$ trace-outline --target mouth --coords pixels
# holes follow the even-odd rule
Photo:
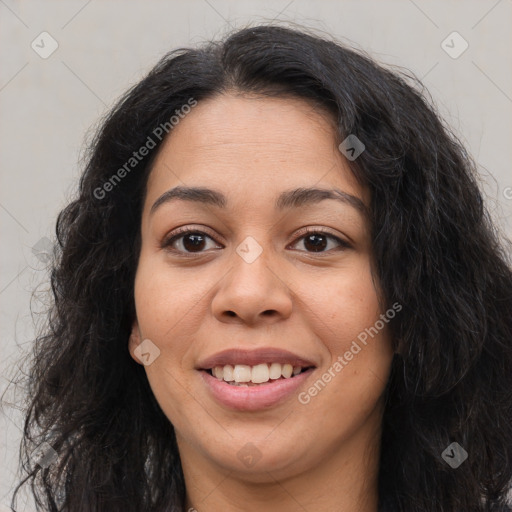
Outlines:
[[[249,387],[264,385],[280,380],[291,379],[309,370],[314,368],[314,366],[304,366],[298,365],[294,366],[290,363],[283,363],[274,362],[272,363],[263,363],[252,366],[242,364],[218,366],[205,370],[211,376],[232,386]]]
[[[202,361],[196,368],[199,372],[210,396],[221,406],[239,411],[255,411],[277,406],[292,398],[299,387],[303,385],[317,367],[316,363],[287,351],[271,348],[248,351],[237,349],[221,352]]]

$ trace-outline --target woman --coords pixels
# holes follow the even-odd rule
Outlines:
[[[42,511],[277,511],[314,510],[344,512],[504,511],[512,476],[512,270],[483,205],[472,160],[408,80],[383,68],[361,53],[303,31],[273,26],[242,29],[219,43],[171,52],[137,85],[126,94],[106,118],[93,143],[77,198],[61,212],[57,225],[59,248],[52,276],[54,300],[48,331],[37,340],[30,384],[31,403],[25,423],[25,468]]]

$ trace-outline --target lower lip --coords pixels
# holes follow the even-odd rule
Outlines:
[[[302,385],[315,368],[311,368],[306,371],[299,374],[293,377],[285,379],[272,380],[267,383],[247,387],[231,385],[222,380],[217,379],[204,370],[200,371],[203,380],[211,393],[216,400],[223,405],[229,408],[241,411],[256,411],[274,406],[283,402],[293,394]]]

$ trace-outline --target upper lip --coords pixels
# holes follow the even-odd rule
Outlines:
[[[279,363],[284,364],[288,363],[294,366],[308,367],[316,365],[312,361],[286,350],[269,347],[264,347],[252,350],[236,349],[227,349],[199,361],[197,365],[197,369],[208,370],[217,366],[233,365],[246,365],[253,366],[264,363]]]

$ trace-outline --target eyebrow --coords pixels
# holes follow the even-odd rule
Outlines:
[[[305,188],[302,187],[282,192],[275,202],[275,209],[281,210],[316,204],[324,200],[329,199],[336,200],[353,207],[364,215],[368,215],[368,209],[361,199],[339,189]],[[162,205],[170,202],[174,200],[180,200],[196,202],[207,205],[215,206],[219,208],[226,208],[228,202],[226,197],[222,192],[204,187],[199,187],[177,186],[163,193],[153,204],[150,210],[151,215]]]

